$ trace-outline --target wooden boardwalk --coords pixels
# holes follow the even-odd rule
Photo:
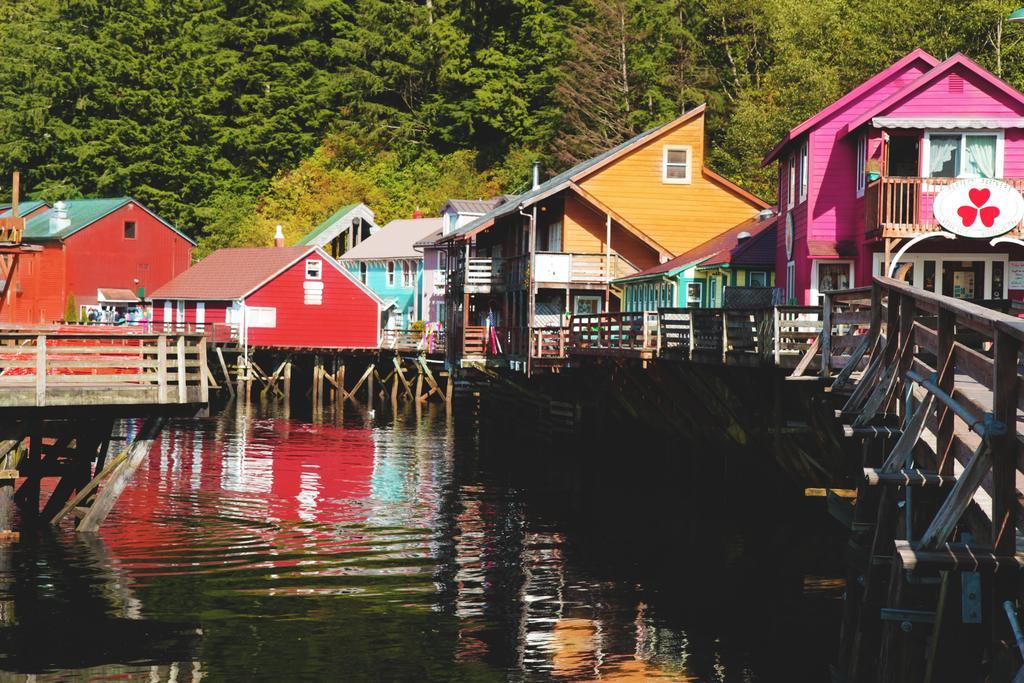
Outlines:
[[[1024,670],[1014,635],[1024,562],[1023,521],[1020,491],[1024,486],[1021,446],[1024,397],[1020,391],[1020,363],[1024,332],[1023,320],[970,303],[933,294],[894,280],[877,278],[873,287],[827,295],[818,358],[844,434],[855,442],[860,474],[856,504],[849,512],[851,561],[837,679],[895,681],[971,680],[982,660],[988,662],[990,680],[1024,680]]]

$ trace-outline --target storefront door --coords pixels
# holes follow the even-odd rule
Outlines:
[[[985,263],[981,261],[943,261],[943,293],[958,299],[981,300],[985,298],[984,287]]]

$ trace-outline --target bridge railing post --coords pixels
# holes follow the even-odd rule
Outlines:
[[[46,405],[46,370],[47,360],[46,335],[37,335],[36,340],[36,405],[41,407]]]
[[[821,355],[821,361],[820,376],[826,378],[830,376],[831,372],[831,341],[832,319],[833,297],[831,293],[825,292],[823,296],[822,320],[821,343],[820,341]]]

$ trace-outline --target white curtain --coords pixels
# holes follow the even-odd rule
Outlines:
[[[943,136],[933,135],[930,139],[930,153],[929,174],[933,177],[955,177],[958,173],[958,165],[955,161],[955,156],[959,153],[960,136]],[[951,166],[946,165],[953,161]]]
[[[971,135],[966,137],[966,173],[986,178],[995,178],[996,156],[996,136],[981,136]]]

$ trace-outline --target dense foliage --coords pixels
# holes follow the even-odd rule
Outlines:
[[[1018,87],[1024,86],[1024,29],[1004,22],[1019,0],[816,0],[315,0],[5,0],[0,11],[0,172],[21,168],[32,195],[51,199],[79,195],[134,195],[203,240],[205,249],[228,244],[266,243],[278,222],[295,238],[348,201],[368,201],[383,221],[421,210],[435,212],[447,196],[479,196],[522,189],[530,159],[543,158],[554,171],[704,101],[709,102],[710,166],[769,198],[772,175],[759,161],[784,130],[915,46],[943,57],[961,50]]]

